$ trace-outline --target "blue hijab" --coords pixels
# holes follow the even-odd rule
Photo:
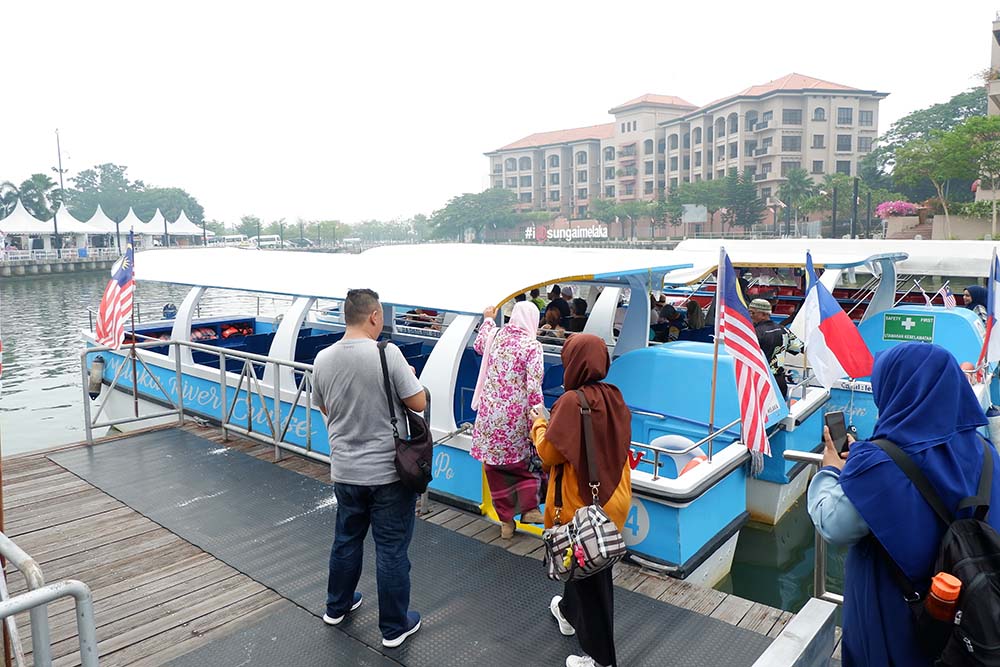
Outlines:
[[[971,303],[966,308],[973,309],[978,305],[988,308],[988,292],[986,288],[978,285],[971,285],[965,288],[965,291],[968,291],[972,299]]]
[[[904,343],[877,355],[872,374],[873,399],[880,412],[871,439],[890,439],[915,461],[948,507],[955,508],[961,500],[976,493],[982,465],[982,445],[976,429],[988,423],[980,404],[954,357],[941,346],[923,343]],[[887,455],[868,440],[852,444],[840,481],[845,494],[899,567],[920,590],[927,589],[945,527],[909,480]],[[844,665],[929,665],[928,659],[919,652],[909,611],[883,557],[867,537],[850,548],[845,569],[844,642]],[[1000,457],[994,456],[993,504],[1000,507]],[[1000,530],[1000,510],[990,512],[988,522]]]

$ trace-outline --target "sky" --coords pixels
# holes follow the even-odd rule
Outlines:
[[[793,72],[847,85],[891,93],[880,105],[879,133],[908,112],[942,101],[979,83],[976,74],[990,66],[991,29],[1000,1],[964,0],[932,4],[897,0],[820,2],[603,2],[550,0],[379,2],[71,1],[6,2],[2,5],[0,135],[0,179],[18,182],[39,171],[49,173],[56,162],[55,129],[59,129],[64,167],[70,175],[105,161],[128,166],[128,175],[149,185],[184,188],[201,202],[207,218],[233,223],[246,214],[265,220],[387,220],[434,212],[454,196],[488,187],[486,152],[535,132],[611,122],[607,109],[645,93],[676,95],[699,105]]]

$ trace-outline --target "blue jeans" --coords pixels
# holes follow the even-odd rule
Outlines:
[[[416,495],[397,481],[388,485],[368,486],[335,483],[335,493],[338,503],[335,534],[329,562],[329,576],[326,614],[335,618],[344,614],[350,609],[362,569],[364,542],[370,525],[376,548],[377,581],[379,604],[379,628],[386,639],[394,639],[409,629],[407,616],[410,594],[410,586],[408,549],[414,529]]]

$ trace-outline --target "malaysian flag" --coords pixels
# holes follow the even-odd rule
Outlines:
[[[750,315],[737,286],[736,273],[723,248],[720,254],[716,323],[716,329],[720,342],[734,359],[734,363],[744,442],[751,452],[757,452],[770,456],[770,448],[766,430],[767,415],[779,408],[775,390],[773,389],[769,365],[761,350]]]
[[[130,229],[126,251],[115,263],[112,269],[112,277],[105,289],[99,308],[95,333],[97,345],[119,349],[124,336],[125,321],[131,315],[134,287],[134,240],[133,233]]]
[[[948,309],[955,309],[957,305],[956,299],[954,295],[948,286],[944,286],[941,291],[944,304]]]

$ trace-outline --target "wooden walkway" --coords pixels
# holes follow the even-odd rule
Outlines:
[[[93,590],[101,666],[158,665],[235,630],[249,626],[269,613],[282,597],[182,539],[48,460],[46,452],[13,457],[3,461],[3,485],[6,534],[39,563],[48,582],[73,578],[84,582]],[[767,636],[776,637],[792,617],[791,613],[667,577],[624,563],[616,566],[616,585]],[[542,560],[541,542],[536,536],[520,533],[507,543],[500,540],[498,526],[481,518],[432,501],[420,518],[519,554]],[[75,621],[71,602],[63,599],[49,606],[54,664],[61,667],[79,666]],[[236,436],[223,443],[220,429],[187,424],[185,430],[265,460],[273,460],[273,448]],[[328,483],[328,466],[290,454],[276,465]],[[30,652],[30,629],[27,614],[17,616],[25,651]],[[7,567],[12,595],[24,590],[24,580],[13,568]]]

